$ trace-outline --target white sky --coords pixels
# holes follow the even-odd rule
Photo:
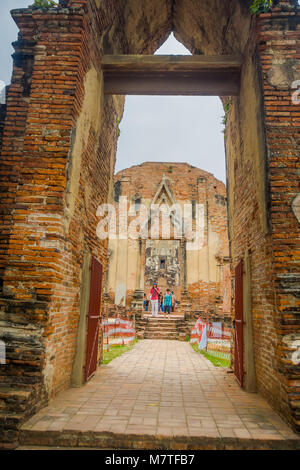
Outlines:
[[[162,96],[127,96],[124,114],[120,126],[121,133],[119,138],[116,167],[116,171],[147,161],[186,162],[212,173],[219,179],[225,182],[225,159],[223,126],[221,123],[224,112],[220,99],[216,97]],[[174,38],[173,33],[156,53],[161,54],[190,54],[188,50]]]
[[[11,54],[13,54],[14,50],[11,43],[17,40],[18,29],[10,14],[10,10],[18,8],[26,8],[28,5],[33,4],[33,0],[0,0],[0,71],[0,80],[4,81],[6,84],[10,83],[12,67],[12,63]]]
[[[221,121],[224,114],[220,100],[216,97],[171,97],[149,96],[128,96],[126,100],[125,111],[120,127],[121,133],[118,145],[116,171],[146,161],[187,162],[212,173],[219,179],[225,181],[224,138]],[[11,43],[17,39],[18,30],[8,11],[15,8],[23,8],[33,3],[33,0],[0,0],[0,79],[6,83],[10,83],[12,65],[11,55],[13,51]],[[190,54],[171,34],[167,42],[156,52],[162,54]]]

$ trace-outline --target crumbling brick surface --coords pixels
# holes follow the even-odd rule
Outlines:
[[[258,38],[261,61],[263,70],[266,132],[269,156],[269,206],[272,230],[272,251],[266,254],[271,257],[272,280],[275,294],[273,298],[274,334],[272,366],[280,377],[280,385],[274,393],[277,407],[282,409],[286,414],[290,413],[295,426],[300,427],[300,409],[299,395],[300,377],[299,368],[291,359],[291,353],[296,347],[288,347],[284,340],[292,334],[295,340],[300,340],[300,309],[299,286],[300,256],[300,225],[292,209],[293,201],[299,193],[299,177],[300,163],[299,159],[300,113],[299,104],[293,103],[292,95],[295,90],[294,82],[300,78],[300,63],[299,59],[300,43],[300,12],[290,8],[286,1],[284,12],[275,11],[262,16],[258,25]]]
[[[88,26],[88,19],[82,9],[54,10],[23,9],[12,12],[22,34],[15,45],[14,70],[7,101],[7,110],[2,145],[1,168],[1,258],[0,265],[2,278],[0,304],[1,308],[1,339],[5,341],[7,348],[7,364],[1,367],[1,384],[14,392],[14,388],[32,392],[36,400],[29,400],[27,410],[15,419],[16,426],[51,396],[69,386],[73,363],[78,321],[82,261],[84,251],[90,251],[106,267],[107,244],[99,242],[96,235],[96,211],[99,204],[107,201],[113,162],[111,157],[116,147],[115,111],[112,98],[106,98],[102,108],[106,118],[100,132],[95,133],[92,123],[87,124],[82,135],[78,136],[81,142],[80,165],[76,160],[73,150],[80,127],[78,123],[87,91],[86,73],[92,68],[99,70],[99,58],[97,48],[91,48],[91,32]],[[5,418],[8,400],[4,396],[0,419],[4,421],[1,438],[11,442],[14,438],[9,420],[10,410]],[[71,180],[76,180],[76,184],[68,186]],[[70,198],[67,189],[73,194]]]

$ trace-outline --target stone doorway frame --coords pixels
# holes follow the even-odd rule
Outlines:
[[[192,96],[215,96],[238,96],[240,92],[240,83],[243,60],[241,56],[205,56],[143,55],[105,55],[102,60],[103,82],[104,95],[135,95]],[[247,391],[256,392],[251,314],[251,286],[249,253],[247,251],[245,255],[247,267],[244,278],[243,287],[246,291],[242,307],[243,315],[247,320],[246,335],[243,335],[242,343],[243,355],[243,374],[247,380],[241,379],[241,386]],[[180,275],[180,286],[183,281],[184,292],[186,288],[185,282],[186,268],[184,261]],[[156,193],[154,200],[159,192],[164,181],[164,177],[162,182]],[[180,258],[185,257],[180,252]],[[144,278],[146,282],[146,272]]]
[[[111,95],[155,95],[174,96],[179,95],[198,96],[238,96],[240,88],[240,77],[243,60],[241,56],[228,56],[224,55],[214,56],[153,55],[104,55],[102,62],[102,68],[104,80],[104,94]]]

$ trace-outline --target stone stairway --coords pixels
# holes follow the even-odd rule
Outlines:
[[[141,322],[142,329],[142,333],[141,337],[145,339],[156,339],[179,340],[185,340],[185,334],[182,327],[184,320],[183,316],[178,314],[164,317],[162,314],[157,317],[153,317],[150,315],[144,316]]]
[[[0,387],[0,448],[6,448],[15,447],[18,437],[18,431],[22,423],[25,421],[29,414],[27,411],[29,407],[28,405],[31,401],[32,397],[32,392],[29,390],[15,389],[11,389],[3,387]]]

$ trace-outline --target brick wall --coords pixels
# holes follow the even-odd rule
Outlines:
[[[300,106],[292,103],[292,82],[300,78],[300,10],[291,7],[290,2],[279,2],[278,8],[267,14],[262,15],[258,23],[258,40],[263,76],[266,132],[269,157],[270,212],[272,231],[272,259],[271,263],[272,279],[276,295],[274,299],[274,328],[278,337],[274,350],[274,357],[272,363],[280,377],[280,384],[276,391],[278,398],[277,406],[290,415],[295,426],[300,427],[300,404],[299,400],[300,382],[299,368],[291,360],[293,340],[300,339],[300,310],[299,287],[300,257],[300,225],[292,210],[292,204],[300,189],[300,163],[299,159],[300,151]]]
[[[16,435],[9,421],[8,405],[16,391],[32,393],[36,398],[28,401],[25,414],[20,411],[12,426],[17,425],[51,396],[70,385],[79,316],[79,295],[84,251],[89,251],[106,267],[107,245],[99,242],[96,235],[96,210],[99,204],[107,201],[117,137],[113,98],[103,98],[103,112],[107,119],[99,131],[95,133],[91,120],[80,136],[80,118],[86,122],[90,116],[81,117],[89,85],[86,74],[91,70],[99,71],[100,57],[96,47],[92,41],[88,18],[82,9],[56,10],[42,11],[37,9],[15,10],[13,14],[21,33],[15,48],[13,77],[7,100],[7,114],[3,138],[1,161],[1,213],[2,217],[1,256],[1,338],[7,344],[7,362],[1,369],[1,386],[10,390],[10,394],[2,395],[1,438],[12,442]],[[81,150],[79,166],[73,151],[79,137]]]
[[[296,366],[291,362],[292,340],[299,338],[299,304],[297,283],[299,267],[299,224],[292,210],[292,202],[299,191],[299,107],[291,103],[291,84],[299,74],[299,8],[295,9],[294,2],[279,2],[271,13],[261,15],[252,31],[252,38],[245,52],[240,97],[231,99],[226,136],[229,217],[232,270],[245,255],[245,250],[249,250],[251,269],[251,302],[252,320],[255,371],[257,388],[294,428],[299,429],[299,375]],[[260,72],[256,76],[254,70]]]

